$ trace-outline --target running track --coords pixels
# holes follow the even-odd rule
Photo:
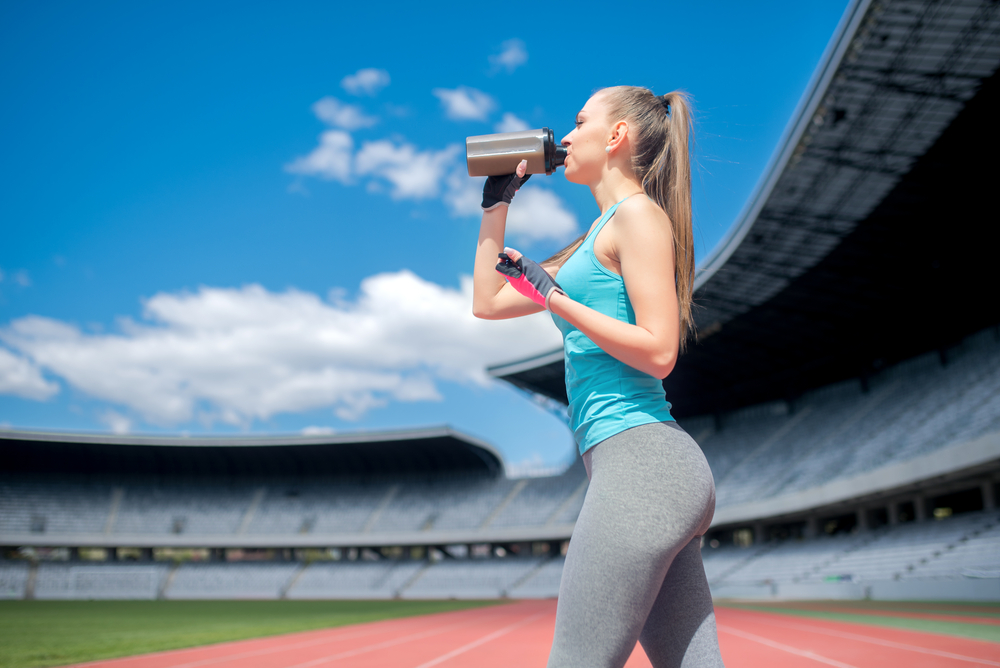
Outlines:
[[[503,605],[378,622],[186,649],[77,665],[98,668],[306,668],[325,666],[340,668],[419,668],[469,666],[485,668],[517,666],[544,668],[553,633],[555,614],[555,600],[517,602]],[[933,668],[1000,666],[1000,644],[949,636],[719,607],[717,613],[721,648],[727,668],[769,668],[834,666],[841,668],[869,668],[893,666]],[[626,667],[637,668],[651,666],[638,645]]]

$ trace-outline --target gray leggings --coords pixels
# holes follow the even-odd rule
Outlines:
[[[559,592],[554,642],[548,664],[548,668],[622,667],[639,640],[654,667],[723,667],[719,651],[713,606],[701,558],[700,537],[708,530],[715,507],[714,481],[705,457],[696,442],[675,423],[654,423],[626,430],[600,443],[584,455],[590,485],[569,546]]]

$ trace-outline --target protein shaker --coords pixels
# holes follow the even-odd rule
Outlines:
[[[472,177],[483,176],[496,176],[514,173],[517,166],[522,160],[527,160],[527,174],[552,174],[558,166],[563,165],[566,157],[566,148],[555,143],[553,130],[547,128],[531,130],[467,137],[466,141],[468,174]]]

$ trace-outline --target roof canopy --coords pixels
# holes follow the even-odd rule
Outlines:
[[[217,438],[148,437],[0,431],[0,473],[41,474],[248,477],[325,477],[382,478],[396,476],[454,474],[503,475],[503,463],[500,454],[487,444],[447,428],[382,433],[315,436]]]

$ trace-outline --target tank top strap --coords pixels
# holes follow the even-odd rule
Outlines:
[[[585,240],[584,245],[588,245],[592,247],[597,236],[601,230],[614,214],[619,205],[625,201],[626,198],[618,202],[608,209],[593,230],[590,232]]]

